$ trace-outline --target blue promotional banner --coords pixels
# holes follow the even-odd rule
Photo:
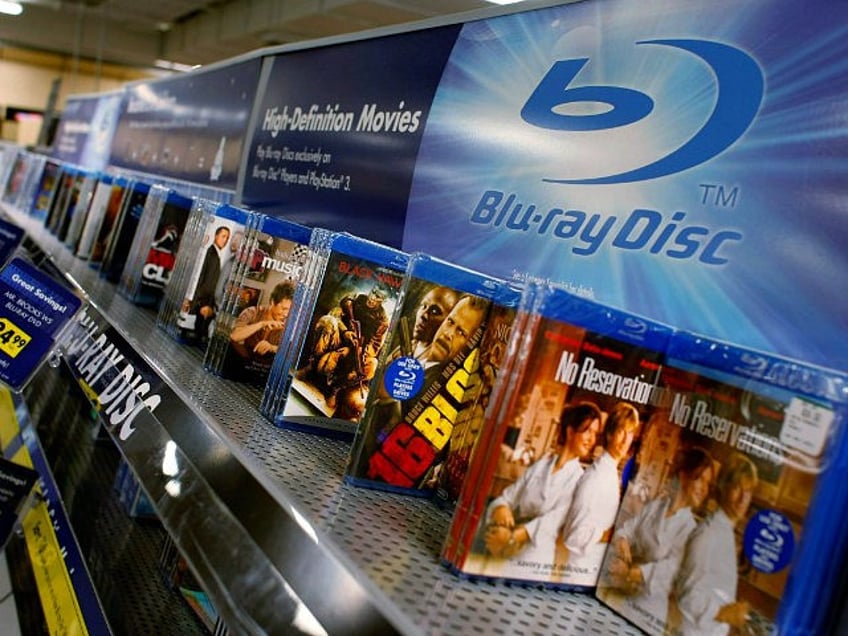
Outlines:
[[[178,76],[128,85],[112,144],[109,164],[114,167],[143,172],[234,191],[248,120],[256,95],[261,59],[257,58]]]
[[[248,152],[242,202],[251,208],[313,226],[355,232],[358,236],[396,247],[400,244],[413,169],[434,92],[460,27],[454,26],[276,55],[258,111],[258,118]]]
[[[835,368],[848,367],[846,272],[848,268],[848,199],[844,172],[848,153],[844,107],[848,86],[848,3],[759,0],[750,2],[675,0],[594,0],[466,23],[448,60],[430,111],[415,170],[402,244],[406,251],[421,250],[498,276],[549,279],[579,294],[679,327]]]
[[[84,95],[72,96],[68,98],[59,123],[53,144],[52,155],[56,159],[92,170],[98,171],[105,168],[110,155],[112,142],[120,112],[124,91],[115,91],[96,95]]]
[[[51,156],[62,161],[74,164],[79,164],[87,141],[101,95],[76,95],[69,96],[62,111],[59,123],[56,130],[52,147]]]
[[[26,261],[16,257],[0,271],[0,380],[16,391],[21,389],[51,349],[59,332],[66,326],[82,305],[81,299],[73,293]]]

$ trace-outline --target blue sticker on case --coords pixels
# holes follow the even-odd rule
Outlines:
[[[424,382],[424,368],[421,362],[412,357],[401,357],[391,363],[387,369],[384,378],[384,386],[391,398],[398,400],[407,400],[415,397],[421,389]]]
[[[761,510],[749,522],[746,527],[744,537],[744,552],[754,568],[765,573],[773,573],[784,569],[790,562],[794,552],[795,540],[793,529],[789,519],[780,512],[773,510]]]

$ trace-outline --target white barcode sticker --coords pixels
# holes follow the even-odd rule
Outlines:
[[[796,397],[792,399],[786,410],[784,422],[780,436],[781,441],[789,447],[794,448],[814,457],[820,455],[826,442],[829,431],[834,419],[834,412],[827,408]]]

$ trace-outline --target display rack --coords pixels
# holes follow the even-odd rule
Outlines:
[[[120,502],[113,483],[121,454],[109,438],[101,434],[97,416],[64,367],[45,365],[26,389],[24,396],[33,425],[37,433],[73,530],[92,582],[92,594],[96,594],[103,612],[113,633],[124,634],[154,633],[167,624],[169,633],[191,634],[201,630],[198,620],[176,590],[164,584],[157,558],[168,535],[156,520],[131,518]],[[39,619],[38,593],[28,594],[34,603],[19,615],[24,616],[23,634],[43,633],[40,624],[32,622],[32,615]],[[11,554],[17,558],[15,569],[19,576],[30,568],[22,538],[15,538],[16,544],[10,546]],[[105,622],[95,623],[89,611],[83,616],[88,633],[97,634],[107,629]],[[21,589],[27,584],[16,586],[15,595],[17,601]]]
[[[637,634],[641,633],[587,594],[461,579],[440,565],[439,552],[451,518],[430,501],[344,485],[342,477],[349,447],[347,442],[273,427],[259,413],[260,390],[216,378],[202,370],[202,352],[177,344],[156,326],[156,315],[128,303],[86,263],[70,255],[53,237],[26,217],[14,217],[52,257],[53,262],[84,290],[94,308],[175,394],[151,413],[144,410],[134,423],[137,430],[126,442],[114,437],[155,506],[163,524],[206,589],[227,626],[235,633],[288,633],[299,630],[309,633],[464,633],[474,630],[492,634]],[[180,470],[163,470],[166,457],[177,461]]]

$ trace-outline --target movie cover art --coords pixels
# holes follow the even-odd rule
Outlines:
[[[270,370],[260,405],[260,411],[270,422],[280,426],[279,418],[287,400],[292,381],[291,368],[296,364],[309,329],[307,322],[311,317],[316,295],[324,275],[330,252],[330,242],[340,234],[324,228],[316,227],[311,229],[305,266],[297,285],[292,303],[292,310],[287,318],[281,344]]]
[[[23,190],[30,167],[30,156],[23,152],[18,152],[13,161],[8,174],[3,192],[3,202],[13,205],[16,205]]]
[[[93,196],[99,182],[99,177],[97,173],[87,173],[80,171],[63,221],[57,233],[57,238],[64,242],[65,246],[73,253],[77,251],[79,240]]]
[[[485,415],[490,403],[496,379],[501,371],[517,313],[517,306],[521,296],[520,288],[505,284],[503,292],[498,294],[490,309],[479,348],[476,361],[466,367],[472,370],[461,408],[457,414],[456,421],[449,441],[445,460],[438,468],[436,480],[438,485],[434,497],[439,505],[451,508],[458,498],[485,421]]]
[[[385,347],[390,318],[396,307],[404,276],[405,255],[391,251],[393,259],[404,257],[393,266],[387,266],[386,261],[334,249],[330,254],[311,314],[305,324],[307,331],[299,357],[292,369],[291,386],[280,419],[284,426],[286,422],[310,422],[317,427],[340,428],[351,435],[362,415],[379,359]],[[335,421],[338,426],[331,426],[327,419]]]
[[[450,448],[449,444],[459,413],[467,403],[466,392],[473,388],[477,372],[478,348],[484,332],[493,293],[499,282],[467,271],[450,271],[450,266],[440,265],[441,275],[423,277],[417,274],[417,261],[410,266],[407,290],[393,326],[390,345],[386,357],[382,360],[354,447],[347,477],[351,483],[423,496],[431,494],[438,485],[438,474]],[[436,261],[419,261],[426,267],[431,267]]]
[[[95,239],[112,194],[114,179],[107,175],[103,175],[96,186],[88,209],[79,232],[79,237],[76,244],[75,256],[87,260],[90,256]]]
[[[57,223],[56,232],[57,240],[67,245],[71,228],[77,215],[83,214],[87,207],[88,202],[93,191],[96,178],[93,174],[78,170],[75,173],[74,182],[69,195],[68,200],[61,217]]]
[[[651,635],[741,634],[762,635],[776,633],[775,621],[804,526],[817,478],[822,468],[823,434],[833,420],[833,411],[825,405],[800,398],[791,391],[689,364],[686,360],[670,358],[662,373],[663,405],[649,421],[636,462],[635,475],[627,490],[597,590],[598,598]],[[792,429],[813,433],[800,444]]]
[[[245,225],[248,218],[247,211],[225,205],[220,207],[202,231],[203,235],[176,323],[179,338],[188,343],[204,346],[212,336],[218,312],[222,305],[225,284],[229,277],[229,271],[235,264],[235,256],[239,249],[244,238]]]
[[[63,219],[79,172],[67,166],[64,166],[58,179],[58,184],[56,188],[56,193],[51,203],[46,217],[44,221],[45,228],[51,233],[56,234],[59,225]]]
[[[223,377],[264,387],[278,350],[292,306],[296,286],[303,273],[309,255],[308,232],[304,227],[300,242],[261,231],[253,248],[240,252],[245,273],[241,282],[230,280],[231,289],[225,291],[231,298],[228,312],[233,320],[225,329],[226,342],[220,368]]]
[[[158,308],[174,267],[178,250],[191,208],[191,200],[170,192],[161,210],[153,239],[149,247],[141,268],[135,301],[139,305]]]
[[[124,209],[113,231],[113,237],[103,258],[101,265],[101,277],[116,284],[120,279],[134,240],[150,189],[149,185],[140,181],[132,182],[125,195]]]
[[[42,174],[38,184],[30,213],[33,217],[42,221],[46,221],[57,192],[63,169],[59,163],[52,161],[46,161]],[[15,179],[15,173],[13,172],[12,178]]]
[[[126,196],[131,184],[127,180],[117,179],[113,184],[104,213],[94,235],[94,239],[88,259],[91,266],[99,268],[106,254],[114,235],[114,231],[120,222]]]
[[[459,531],[461,547],[451,560],[456,569],[466,574],[563,586],[594,587],[621,499],[622,487],[632,470],[633,456],[645,422],[651,418],[658,374],[668,332],[643,321],[621,324],[648,337],[626,341],[620,333],[608,333],[615,320],[592,304],[576,298],[529,322],[523,337],[528,355],[511,376],[514,387],[495,424],[500,430],[484,457],[475,454],[475,461],[482,462],[477,485],[484,494],[469,508],[458,509],[450,532],[453,538]]]

